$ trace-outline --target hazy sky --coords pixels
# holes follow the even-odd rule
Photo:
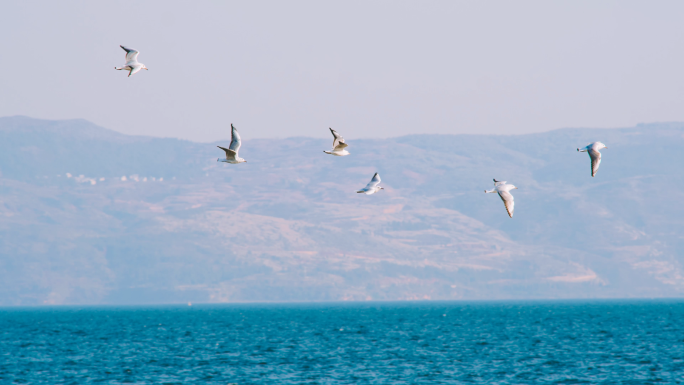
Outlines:
[[[528,133],[564,127],[618,127],[644,122],[684,120],[684,1],[623,1],[344,1],[202,2],[145,1],[141,2],[39,1],[3,2],[0,14],[3,71],[0,77],[0,116],[19,115],[50,119],[83,118],[120,132],[208,141],[229,137],[229,123],[234,122],[245,138],[304,136],[330,137],[327,127],[337,128],[347,138],[396,136],[411,133]],[[120,43],[137,49],[149,70],[130,77],[114,68],[125,63]]]

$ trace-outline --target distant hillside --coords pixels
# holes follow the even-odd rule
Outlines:
[[[18,117],[0,119],[0,305],[342,300],[666,297],[684,294],[684,171],[684,123],[653,124],[623,129],[563,129],[541,134],[515,136],[419,135],[373,140],[348,138],[350,157],[324,155],[332,141],[311,138],[251,139],[249,125],[239,125],[243,139],[241,154],[249,163],[237,165],[219,164],[215,160],[223,154],[214,144],[122,135],[81,120],[49,121]],[[515,217],[509,219],[497,195],[482,193],[493,185],[492,177],[517,185]],[[597,177],[591,178],[589,156],[577,153],[576,148],[599,139],[608,145]],[[378,170],[386,190],[371,196],[354,193]]]

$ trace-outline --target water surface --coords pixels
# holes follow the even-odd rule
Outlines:
[[[251,305],[204,305],[161,307],[84,307],[0,308],[0,383],[204,384],[476,384],[570,384],[579,383],[617,384],[684,383],[684,301],[619,301],[615,302],[459,302]]]

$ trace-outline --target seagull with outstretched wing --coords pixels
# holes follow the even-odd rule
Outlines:
[[[345,142],[344,138],[331,128],[329,128],[334,138],[333,144],[333,148],[329,151],[323,151],[327,154],[338,156],[345,156],[350,154],[345,148],[349,146]]]
[[[138,62],[137,59],[139,52],[137,50],[120,45],[121,48],[126,51],[125,59],[126,61],[125,65],[121,67],[115,67],[116,70],[125,70],[129,71],[128,77],[137,73],[142,69],[149,70],[144,64]]]
[[[506,184],[506,181],[498,181],[494,178],[495,188],[491,190],[485,190],[485,193],[498,193],[504,204],[508,214],[511,219],[514,211],[514,198],[510,192],[513,189],[518,189],[514,185],[510,185]]]
[[[595,177],[601,162],[601,155],[600,150],[607,147],[601,142],[594,142],[589,144],[583,148],[577,148],[577,152],[586,152],[590,155],[591,163],[592,177]]]
[[[367,185],[367,186],[356,192],[359,193],[363,193],[367,195],[370,195],[375,193],[385,188],[378,186],[381,181],[381,180],[378,173],[376,172],[371,180]]]
[[[220,146],[216,146],[225,151],[226,155],[226,159],[217,159],[217,161],[235,164],[246,162],[244,159],[239,157],[238,154],[239,149],[241,146],[241,139],[238,132],[236,128],[231,123],[231,142],[229,148],[225,148]]]

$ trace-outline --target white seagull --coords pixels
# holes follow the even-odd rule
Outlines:
[[[485,193],[498,193],[504,204],[506,208],[508,215],[512,218],[514,210],[514,198],[510,192],[513,189],[518,189],[513,185],[507,185],[505,181],[498,181],[494,178],[495,188],[491,190],[485,190]]]
[[[370,195],[375,193],[385,188],[378,186],[381,181],[381,180],[378,173],[376,172],[371,180],[366,187],[356,192],[359,193],[363,193],[367,195]]]
[[[577,147],[577,151],[582,152],[588,152],[591,159],[592,178],[596,176],[601,160],[601,153],[598,151],[607,147],[601,142],[593,142],[581,149]]]
[[[323,151],[327,154],[331,154],[337,156],[345,156],[351,154],[345,149],[348,145],[345,142],[344,138],[337,133],[336,131],[331,128],[329,128],[334,138],[333,144],[333,148],[329,151]]]
[[[239,157],[238,154],[239,149],[241,146],[241,139],[238,133],[236,128],[231,124],[232,133],[231,136],[231,142],[229,148],[225,148],[220,146],[216,146],[225,151],[226,155],[225,159],[218,158],[217,161],[235,164],[246,162],[244,159]]]
[[[115,67],[116,70],[128,70],[129,72],[128,77],[137,73],[142,69],[149,70],[144,64],[138,62],[137,58],[139,51],[129,48],[120,45],[121,48],[127,52],[125,56],[126,62],[123,67]]]

